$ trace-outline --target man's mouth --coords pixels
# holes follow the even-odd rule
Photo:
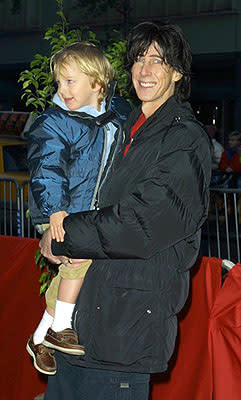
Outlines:
[[[139,85],[144,88],[153,88],[155,85],[155,83],[151,82],[143,82],[139,81]]]

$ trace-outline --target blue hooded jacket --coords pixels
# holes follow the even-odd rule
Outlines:
[[[122,98],[109,96],[102,104],[100,113],[91,106],[83,107],[76,111],[69,111],[56,94],[53,100],[58,106],[46,110],[35,120],[29,132],[28,141],[28,165],[30,177],[29,210],[34,224],[48,223],[50,215],[58,211],[64,210],[69,213],[88,210],[94,207],[95,198],[104,168],[111,148],[112,157],[122,140],[123,126],[131,109],[129,103]]]

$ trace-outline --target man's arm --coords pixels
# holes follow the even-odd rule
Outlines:
[[[89,261],[90,260],[82,259],[71,259],[64,256],[60,256],[58,257],[54,256],[51,249],[51,245],[52,237],[50,229],[47,229],[44,233],[41,240],[40,241],[40,246],[41,252],[44,257],[48,258],[49,261],[54,264],[58,264],[62,263],[68,266],[69,267],[79,267],[81,266],[83,262]]]
[[[191,147],[176,146],[173,151],[167,152],[161,159],[157,160],[150,166],[152,172],[151,177],[139,183],[134,193],[130,193],[117,204],[100,210],[73,214],[64,219],[65,238],[63,243],[57,243],[53,241],[52,248],[54,254],[77,258],[81,257],[98,259],[111,258],[121,259],[142,258],[149,258],[156,253],[169,247],[181,240],[190,236],[198,230],[206,218],[208,206],[208,191],[211,167],[211,159],[208,145],[198,142],[195,150]],[[201,160],[197,155],[203,145]]]

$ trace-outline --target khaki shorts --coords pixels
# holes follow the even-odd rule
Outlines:
[[[45,297],[47,306],[53,309],[55,309],[56,299],[57,301],[58,290],[61,278],[74,280],[79,279],[83,279],[88,269],[92,262],[92,260],[88,260],[88,261],[83,262],[80,267],[76,268],[70,267],[68,267],[63,264],[60,265],[58,274],[53,279],[49,287],[46,292]]]

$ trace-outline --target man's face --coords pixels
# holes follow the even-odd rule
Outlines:
[[[143,55],[138,57],[137,61],[133,63],[132,72],[132,81],[138,97],[142,102],[142,110],[147,117],[154,113],[168,98],[174,94],[175,84],[182,76],[179,72],[175,71],[172,67],[164,63],[161,57],[161,50],[157,51],[158,47],[154,42]]]
[[[93,89],[89,77],[85,73],[81,72],[76,62],[73,62],[62,67],[56,81],[58,85],[58,94],[60,98],[65,104],[69,110],[76,110],[84,106],[92,106],[98,110],[98,98],[100,87],[97,83]]]

